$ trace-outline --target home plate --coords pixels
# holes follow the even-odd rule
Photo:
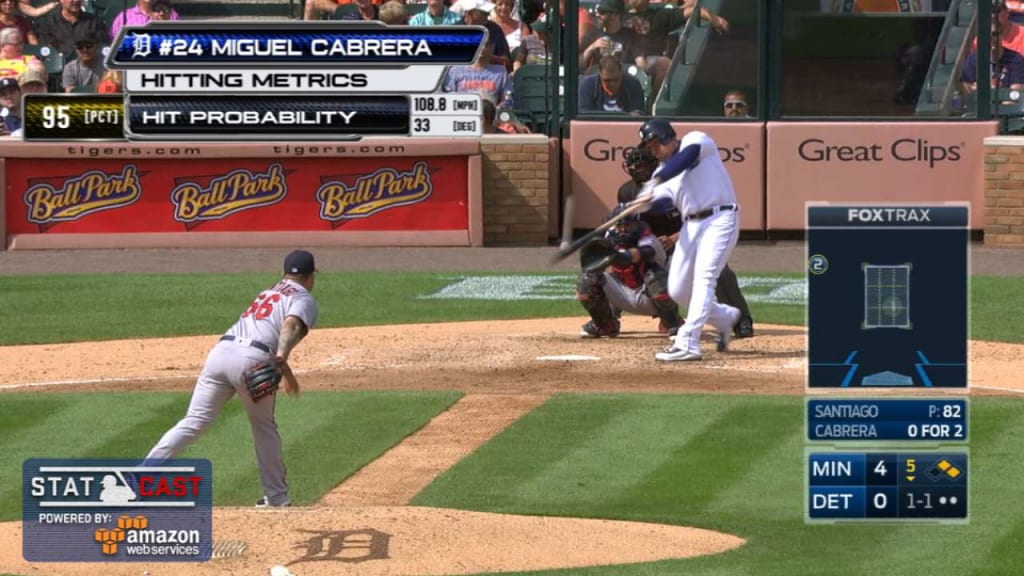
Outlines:
[[[587,355],[573,355],[568,355],[541,356],[535,358],[536,360],[543,361],[595,361],[600,360],[600,357]]]

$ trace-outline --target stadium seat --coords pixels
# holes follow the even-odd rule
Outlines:
[[[512,77],[514,92],[514,110],[517,117],[530,128],[533,133],[548,133],[554,117],[552,113],[556,106],[551,100],[549,87],[552,75],[556,73],[549,66],[542,64],[523,65]],[[558,110],[562,109],[562,98],[558,98]]]

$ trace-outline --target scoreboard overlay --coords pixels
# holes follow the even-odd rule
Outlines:
[[[919,452],[915,451],[897,452],[821,452],[809,450],[806,459],[805,480],[808,488],[805,503],[805,519],[808,523],[917,521],[952,523],[967,523],[969,515],[969,476],[968,453],[964,451]]]
[[[808,388],[966,388],[968,384],[968,301],[969,207],[965,204],[928,205],[807,205],[808,357]]]

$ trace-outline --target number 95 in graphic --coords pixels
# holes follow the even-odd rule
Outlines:
[[[968,454],[963,452],[868,453],[861,452],[818,452],[808,454],[808,487],[806,520],[810,522],[863,521],[939,521],[964,523],[968,517]]]

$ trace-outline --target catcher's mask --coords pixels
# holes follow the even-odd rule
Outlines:
[[[608,232],[608,238],[616,247],[623,248],[627,248],[635,247],[639,239],[639,233],[641,229],[641,220],[638,213],[634,213],[617,222]],[[609,220],[617,216],[630,205],[627,203],[619,203],[609,216]]]
[[[625,172],[630,176],[632,180],[638,184],[646,183],[652,176],[659,162],[653,155],[646,151],[641,150],[637,148],[627,148],[624,153],[622,167]]]

